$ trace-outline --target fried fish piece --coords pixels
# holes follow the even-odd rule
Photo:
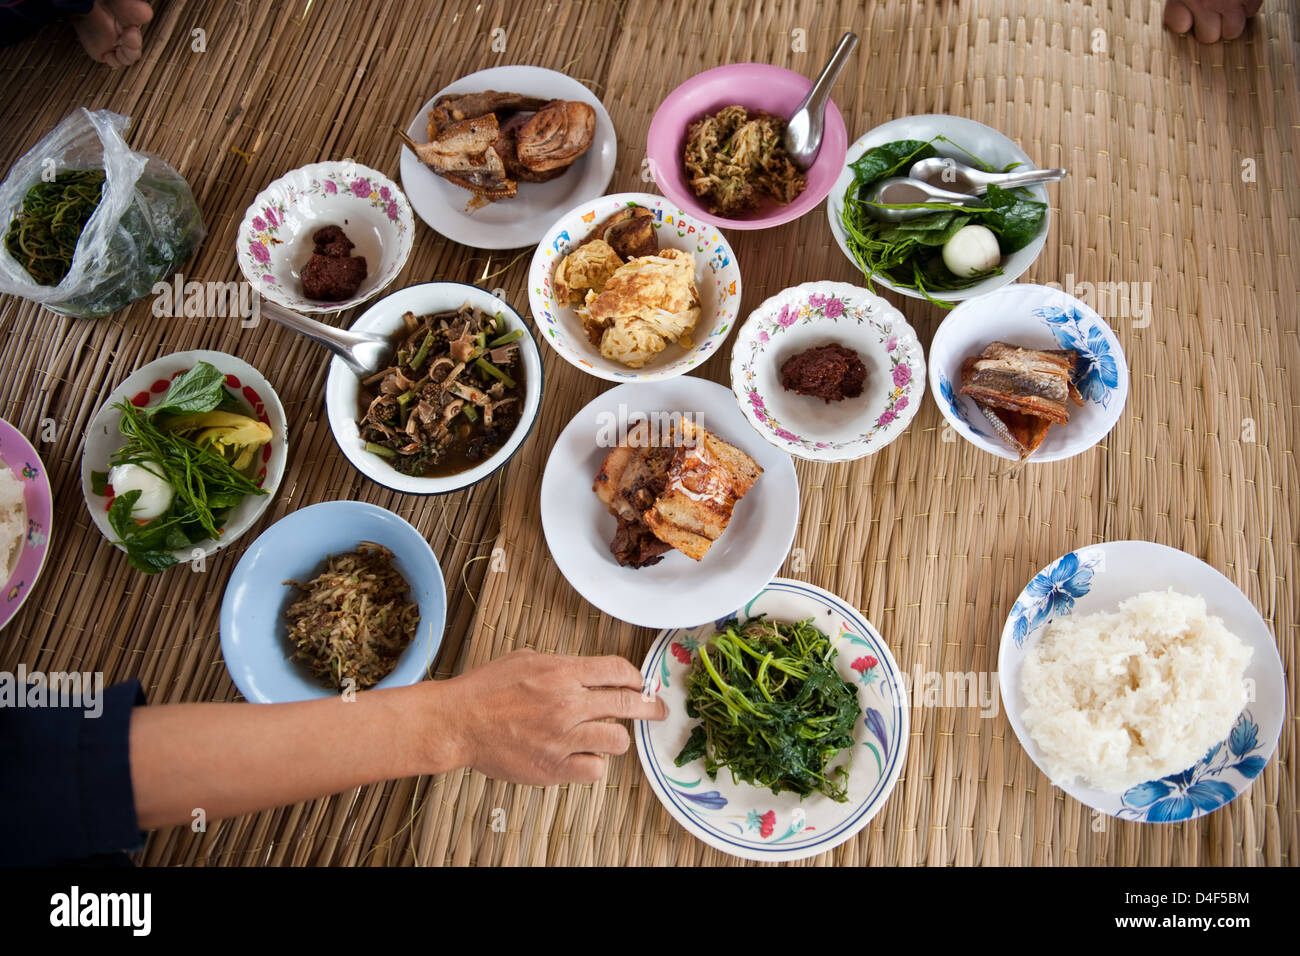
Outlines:
[[[428,139],[433,140],[447,127],[462,121],[495,113],[497,118],[522,111],[536,111],[549,102],[545,99],[514,93],[489,90],[477,93],[452,94],[442,97],[428,113]]]
[[[1044,418],[1055,424],[1068,423],[1066,400],[1073,397],[1070,378],[1078,356],[1074,350],[1039,350],[1025,349],[1003,342],[992,342],[974,361],[960,391],[984,405]]]
[[[434,172],[482,197],[492,200],[513,197],[517,190],[516,182],[508,177],[503,161],[493,146],[499,137],[499,128],[495,115],[489,114],[456,122],[443,129],[436,138],[427,143],[413,146],[417,157]]]
[[[539,173],[569,165],[586,152],[594,140],[595,128],[595,111],[588,103],[557,100],[547,104],[537,111],[519,131],[517,138],[517,153],[519,161],[529,169]]]

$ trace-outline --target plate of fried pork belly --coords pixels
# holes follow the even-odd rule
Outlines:
[[[515,248],[538,243],[560,213],[604,193],[614,170],[617,146],[613,124],[598,98],[579,82],[558,72],[531,66],[504,66],[471,73],[441,90],[422,106],[403,133],[400,164],[403,187],[416,213],[435,231],[465,245],[489,249]]]
[[[930,345],[929,372],[931,393],[950,426],[974,445],[1016,463],[1053,461],[1071,457],[1099,444],[1119,420],[1128,397],[1129,373],[1120,341],[1104,320],[1087,304],[1059,290],[1033,284],[1014,284],[960,304],[943,322]]]
[[[578,592],[599,609],[621,620],[649,628],[688,627],[725,617],[762,590],[783,564],[792,543],[799,515],[799,487],[791,458],[760,437],[741,414],[728,387],[696,377],[685,376],[653,382],[624,384],[604,392],[574,416],[554,445],[543,477],[540,514],[549,549],[559,569]]]

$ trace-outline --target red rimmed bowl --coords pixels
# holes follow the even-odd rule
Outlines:
[[[768,64],[740,63],[713,68],[696,75],[672,91],[653,116],[647,139],[647,155],[655,182],[664,195],[684,211],[717,228],[748,230],[766,229],[795,220],[814,209],[827,197],[842,169],[847,150],[847,134],[843,118],[833,101],[827,103],[822,147],[816,161],[807,172],[807,187],[793,202],[783,205],[769,199],[751,215],[741,218],[726,218],[710,213],[689,186],[682,158],[689,124],[732,104],[789,118],[811,88],[813,81],[800,73]]]

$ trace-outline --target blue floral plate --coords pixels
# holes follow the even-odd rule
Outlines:
[[[1021,721],[1020,669],[1024,653],[1038,640],[1049,621],[1066,616],[1116,610],[1120,602],[1142,592],[1168,589],[1205,598],[1208,612],[1222,619],[1226,627],[1254,651],[1245,675],[1251,698],[1227,737],[1209,749],[1197,764],[1173,775],[1140,784],[1118,794],[1091,789],[1078,780],[1052,782],[1085,805],[1116,817],[1140,822],[1169,823],[1195,819],[1220,808],[1245,791],[1264,768],[1276,747],[1285,713],[1283,669],[1274,638],[1256,608],[1234,584],[1211,566],[1184,552],[1151,542],[1119,541],[1083,548],[1063,556],[1038,573],[1019,596],[1004,626],[999,653],[999,679],[1004,708],[1016,734],[1031,759],[1042,769],[1040,752]]]
[[[1018,461],[1020,456],[997,435],[972,398],[960,395],[962,363],[966,357],[978,355],[995,340],[1032,349],[1075,349],[1080,356],[1074,382],[1085,402],[1081,407],[1068,402],[1069,422],[1052,426],[1029,461],[1046,462],[1072,457],[1097,444],[1116,425],[1125,405],[1129,388],[1129,374],[1123,350],[1113,331],[1091,307],[1060,290],[1033,284],[1013,284],[958,305],[944,320],[931,342],[929,357],[930,391],[951,428],[977,447],[1003,458]]]
[[[685,714],[685,679],[697,651],[728,618],[701,627],[664,629],[656,639],[642,667],[646,690],[665,699],[670,712],[663,722],[636,721],[634,732],[641,763],[653,790],[670,814],[693,835],[723,852],[754,861],[792,861],[824,853],[852,838],[875,816],[891,792],[901,773],[910,734],[907,689],[885,640],[855,608],[829,592],[803,582],[777,578],[732,616],[742,621],[761,615],[780,621],[810,620],[832,640],[839,674],[856,686],[863,716],[857,723],[853,750],[842,752],[835,764],[848,766],[848,801],[840,804],[818,793],[804,798],[734,781],[725,769],[712,781],[706,775],[702,758],[678,768],[673,762],[699,721]]]

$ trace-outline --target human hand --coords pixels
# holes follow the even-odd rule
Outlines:
[[[494,778],[523,784],[548,785],[563,782],[595,783],[605,775],[605,755],[626,753],[631,743],[627,728],[607,718],[662,720],[668,711],[662,700],[642,698],[642,674],[626,659],[616,656],[588,657],[543,654],[521,649],[443,683],[450,705],[444,712],[453,723],[463,749],[463,763]]]
[[[92,59],[115,68],[129,65],[141,59],[143,49],[142,28],[152,20],[153,8],[144,0],[96,0],[90,12],[74,19],[74,27],[85,50]]]
[[[1194,30],[1196,39],[1203,44],[1215,43],[1222,39],[1235,39],[1244,32],[1247,20],[1258,12],[1263,0],[1167,0],[1164,15],[1164,25],[1175,33],[1184,34]]]

